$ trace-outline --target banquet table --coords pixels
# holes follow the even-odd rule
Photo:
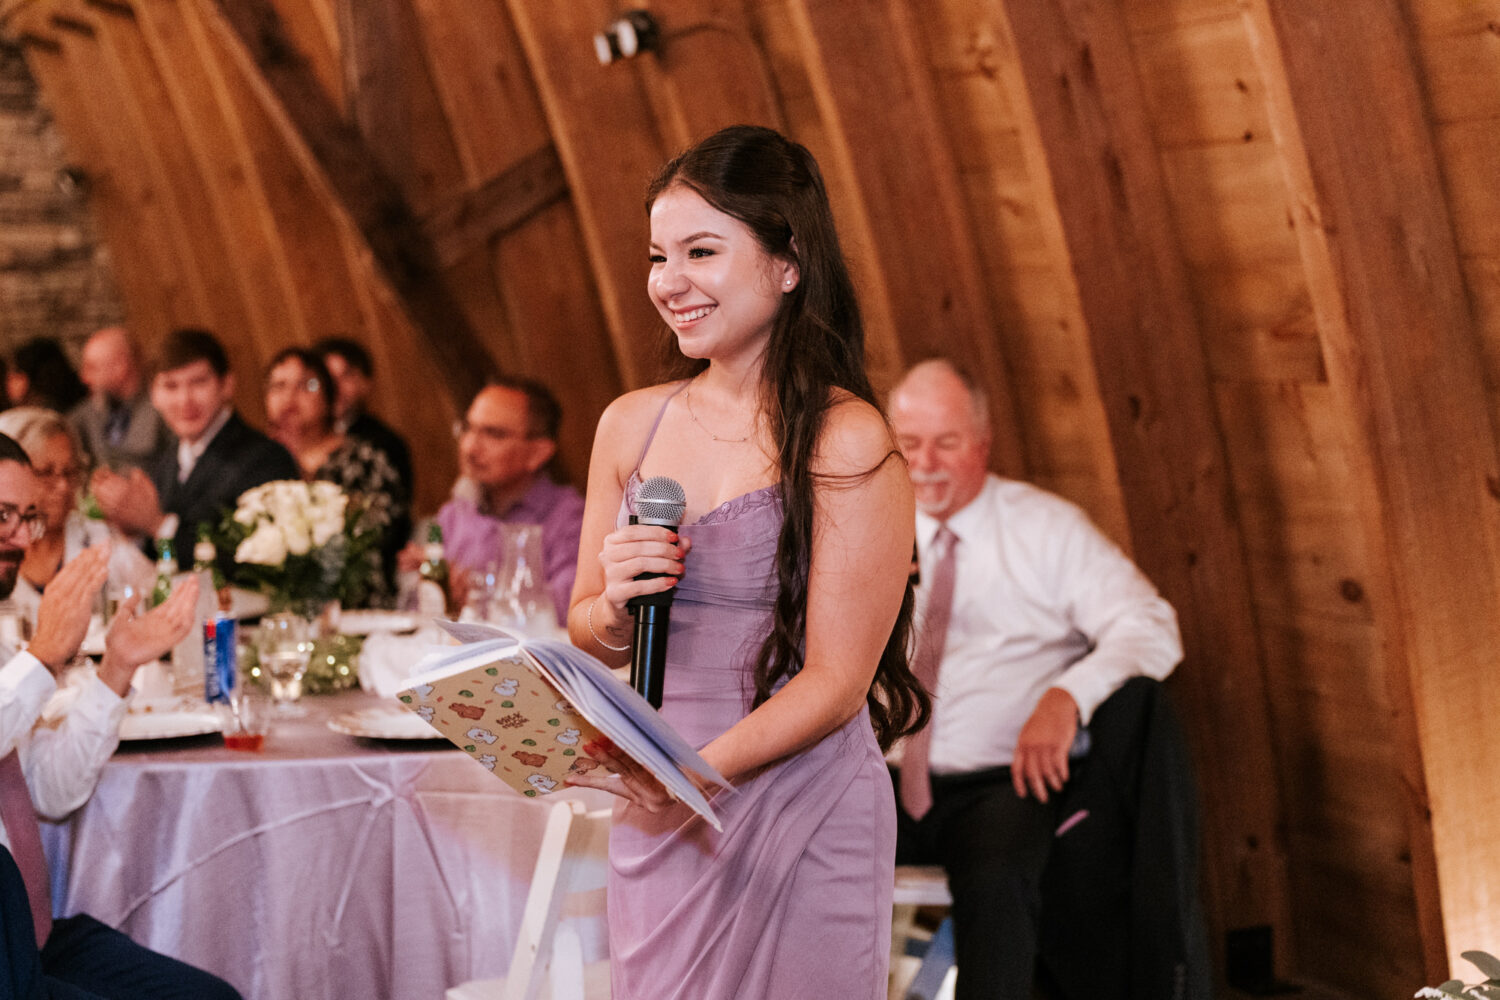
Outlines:
[[[229,751],[218,735],[121,743],[88,803],[64,823],[43,825],[57,915],[86,912],[146,945],[223,976],[250,1000],[438,1000],[449,985],[505,973],[550,802],[521,797],[447,742],[364,739],[332,731],[327,720],[380,702],[357,690],[303,699],[305,718],[277,720],[261,751]],[[585,789],[558,793],[600,807],[611,797]]]

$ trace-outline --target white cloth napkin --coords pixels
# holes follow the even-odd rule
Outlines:
[[[393,697],[406,686],[406,679],[417,671],[419,662],[427,655],[446,643],[436,628],[423,628],[414,633],[402,635],[382,632],[372,633],[364,639],[358,658],[358,673],[361,688],[382,697]]]

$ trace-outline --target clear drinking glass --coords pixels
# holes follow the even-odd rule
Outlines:
[[[234,693],[224,717],[223,739],[227,748],[236,750],[261,751],[269,729],[268,707],[263,694],[247,686],[241,686]]]
[[[542,528],[539,524],[502,524],[501,533],[501,573],[497,598],[497,618],[503,623],[527,633],[546,635],[556,631],[556,616],[544,568],[541,544]]]
[[[459,617],[460,621],[492,622],[497,620],[496,602],[500,599],[500,562],[490,561],[480,568],[475,569],[467,574],[467,597]]]
[[[313,636],[310,622],[303,616],[290,613],[276,613],[261,618],[256,637],[256,650],[259,663],[270,683],[277,714],[286,717],[305,715],[306,709],[298,703],[302,689],[302,679],[308,667],[313,649]]]

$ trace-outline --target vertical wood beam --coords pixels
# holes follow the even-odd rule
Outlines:
[[[1264,670],[1222,441],[1187,276],[1117,0],[992,0],[1010,52],[1001,60],[1030,174],[1039,189],[1061,275],[1071,276],[1070,293],[1081,305],[1121,482],[1136,560],[1178,611],[1187,655],[1178,673],[1188,724],[1197,744],[1204,813],[1210,915],[1220,929],[1269,924],[1282,944],[1290,939],[1291,928]]]
[[[1500,706],[1493,670],[1500,643],[1500,472],[1495,431],[1488,417],[1480,342],[1468,304],[1410,27],[1399,0],[1352,0],[1328,5],[1269,0],[1244,0],[1242,6],[1267,91],[1271,120],[1293,202],[1293,216],[1332,388],[1339,402],[1351,465],[1360,488],[1357,501],[1375,567],[1368,584],[1405,766],[1402,777],[1408,791],[1414,884],[1428,978],[1441,981],[1464,949],[1490,947],[1500,936],[1500,838],[1494,837],[1500,758],[1485,745]]]
[[[269,0],[217,0],[205,10],[244,75],[258,90],[264,107],[280,122],[292,148],[308,160],[308,176],[319,178],[368,243],[370,250],[449,379],[448,387],[455,399],[469,400],[496,366],[464,311],[438,277],[433,253],[400,189],[376,167],[373,153],[317,81],[306,59],[290,45]]]
[[[400,185],[413,162],[411,125],[400,48],[411,40],[401,37],[400,0],[335,0],[343,75],[343,86],[348,116],[371,151],[385,176]]]
[[[652,57],[631,62],[652,95],[651,109],[670,150],[683,149],[720,128],[739,123],[749,123],[784,128],[775,79],[762,46],[742,4],[720,3],[708,12],[701,0],[652,0],[651,11],[659,23],[662,35],[659,51]]]
[[[268,357],[289,334],[304,332],[289,266],[276,233],[260,175],[242,130],[233,119],[232,103],[224,94],[226,86],[207,46],[198,44],[181,6],[175,3],[143,2],[136,20],[166,87],[167,97],[182,128],[183,140],[209,190],[213,217],[225,246],[232,249],[222,263],[233,270],[245,308],[244,329],[219,331],[234,340],[237,333],[255,347],[256,357]],[[253,379],[241,379],[242,403],[257,398],[245,411],[255,413],[260,395]]]
[[[477,4],[470,0],[411,0],[422,52],[464,179],[461,187],[433,206],[461,207],[462,221],[448,230],[454,236],[467,229],[474,240],[461,249],[431,226],[439,214],[431,210],[424,221],[440,255],[453,264],[449,286],[463,289],[466,306],[488,308],[497,321],[486,324],[487,335],[508,370],[540,379],[565,395],[566,411],[560,431],[558,463],[579,482],[588,465],[597,417],[621,389],[615,349],[597,292],[598,284],[572,202],[566,172],[553,141],[545,112],[509,10],[499,2]],[[629,218],[636,209],[629,203],[615,207]],[[625,259],[641,259],[641,250],[631,245]],[[637,342],[651,331],[648,327],[635,331]],[[459,273],[473,274],[472,280],[460,284]]]
[[[648,98],[629,63],[600,67],[594,54],[592,36],[617,9],[601,0],[576,0],[562,5],[550,0],[506,0],[526,55],[569,186],[624,388],[629,389],[649,384],[656,372],[649,333],[662,325],[646,293],[646,250],[649,232],[642,207],[646,184],[667,158],[668,148],[656,132]]]
[[[234,244],[223,238],[201,160],[195,156],[163,71],[167,69],[148,51],[140,18],[105,17],[98,26],[97,67],[111,74],[126,111],[126,121],[142,140],[149,172],[145,178],[157,202],[163,205],[172,228],[173,239],[184,258],[183,270],[194,290],[201,324],[226,333],[245,333],[250,326],[242,290],[236,279]]]
[[[861,202],[857,229],[867,233],[868,244],[853,249],[874,261],[875,288],[868,280],[862,292],[881,298],[888,326],[871,330],[871,364],[877,383],[890,384],[906,361],[940,353],[963,360],[990,393],[993,423],[992,460],[998,470],[1016,476],[1025,474],[1023,438],[1007,364],[1001,352],[958,182],[958,167],[939,124],[939,112],[907,4],[898,0],[789,0],[787,10],[805,53],[804,61],[832,145],[823,168]]]

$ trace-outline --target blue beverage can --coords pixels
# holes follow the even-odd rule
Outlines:
[[[205,700],[209,703],[228,703],[236,685],[237,676],[236,621],[232,616],[220,613],[204,621],[204,652]]]

